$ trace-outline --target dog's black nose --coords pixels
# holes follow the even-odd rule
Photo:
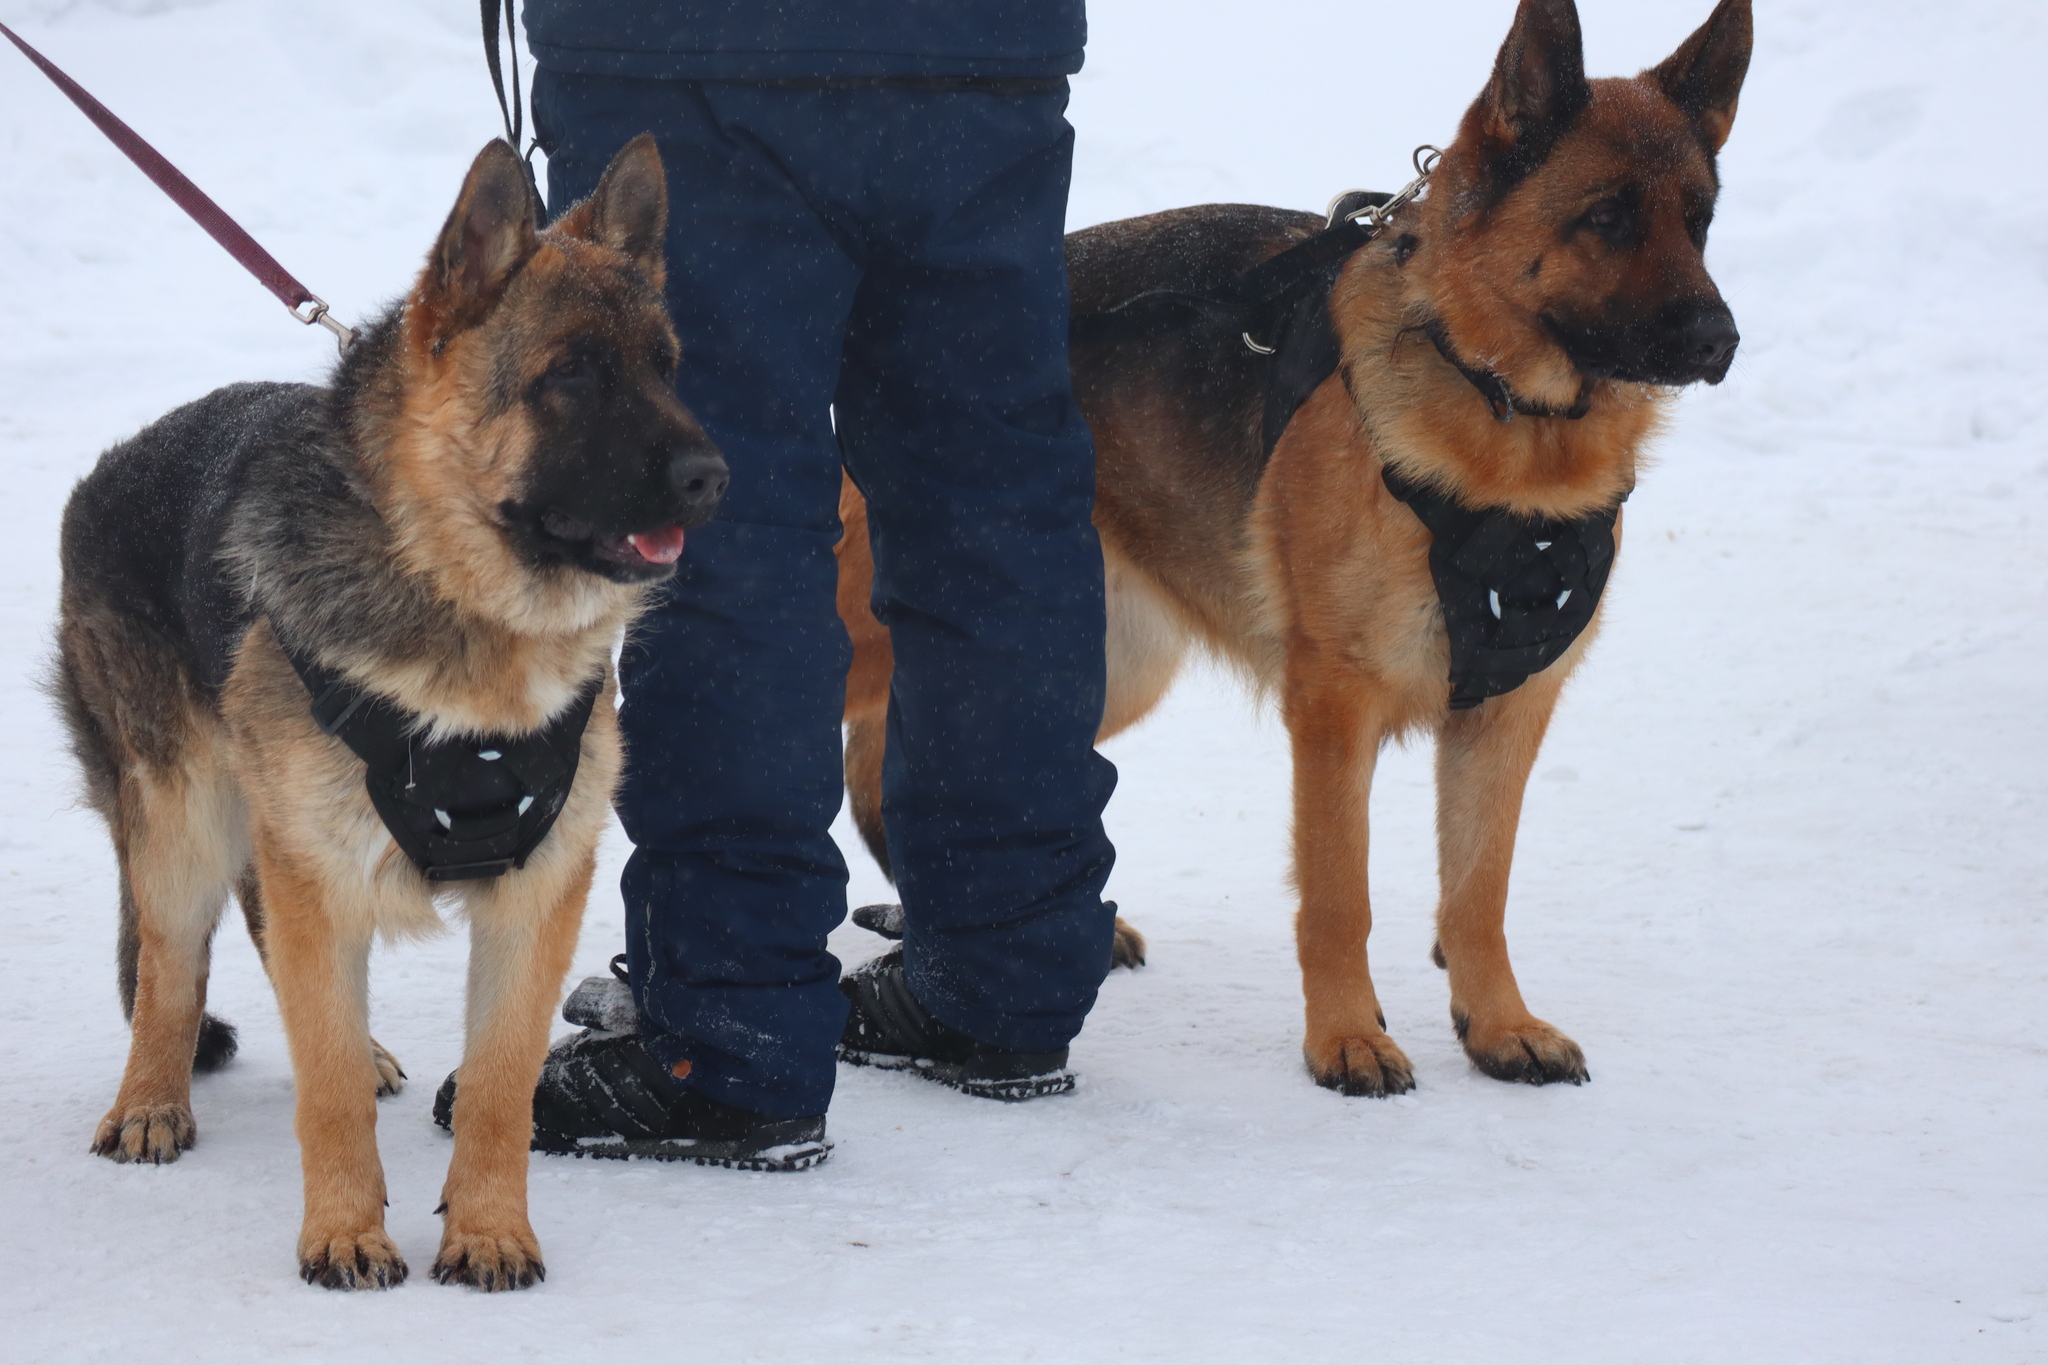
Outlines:
[[[1740,340],[1731,312],[1723,308],[1701,310],[1687,322],[1681,332],[1679,350],[1686,361],[1716,383],[1725,374]]]
[[[670,459],[668,475],[671,486],[692,511],[707,511],[720,500],[729,483],[729,469],[717,450],[701,446],[675,453]]]

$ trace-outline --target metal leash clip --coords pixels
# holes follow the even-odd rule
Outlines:
[[[328,306],[323,300],[309,294],[306,301],[288,310],[295,319],[306,325],[318,324],[326,328],[335,336],[339,350],[344,356],[355,342],[356,332],[332,317]],[[302,314],[300,308],[308,309]]]
[[[1441,160],[1443,150],[1424,143],[1413,151],[1411,160],[1417,175],[1406,185],[1393,195],[1377,203],[1358,201],[1378,197],[1361,190],[1348,190],[1334,197],[1326,208],[1326,228],[1333,228],[1342,219],[1358,220],[1375,232],[1384,228],[1388,219],[1400,209],[1420,196]]]

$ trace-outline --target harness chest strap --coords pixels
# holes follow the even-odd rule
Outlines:
[[[581,740],[606,676],[602,669],[546,727],[528,734],[426,740],[422,718],[320,667],[309,657],[288,647],[284,650],[311,697],[311,715],[322,732],[341,740],[365,765],[365,787],[379,816],[394,840],[430,882],[491,879],[521,866],[545,838],[563,808],[579,764]]]
[[[1572,519],[1525,516],[1500,507],[1472,508],[1439,491],[1405,479],[1390,466],[1382,466],[1382,478],[1390,493],[1408,506],[1432,533],[1429,561],[1450,645],[1451,710],[1465,709],[1512,690],[1560,658],[1591,622],[1616,554],[1613,529],[1626,492],[1609,507]]]

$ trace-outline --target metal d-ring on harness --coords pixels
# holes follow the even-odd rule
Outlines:
[[[1242,274],[1233,285],[1241,298],[1275,302],[1316,277],[1329,265],[1339,263],[1380,235],[1393,215],[1423,193],[1442,157],[1442,150],[1427,144],[1415,148],[1410,159],[1417,175],[1395,194],[1357,189],[1342,192],[1329,201],[1324,230]],[[1246,348],[1261,357],[1275,355],[1280,347],[1262,345],[1247,328],[1239,336]]]

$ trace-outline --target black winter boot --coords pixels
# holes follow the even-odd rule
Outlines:
[[[1009,1052],[978,1041],[931,1016],[911,992],[905,980],[900,948],[872,961],[840,981],[852,1007],[837,1050],[840,1059],[851,1064],[914,1071],[925,1078],[975,1096],[1006,1101],[1020,1101],[1074,1090],[1077,1078],[1067,1069],[1068,1049],[1039,1053]]]
[[[796,1171],[820,1164],[831,1152],[822,1115],[781,1120],[729,1105],[696,1092],[678,1089],[636,1033],[590,1026],[557,1041],[548,1052],[534,1096],[532,1151],[618,1159],[640,1157],[763,1171]],[[590,978],[571,998],[563,1013],[573,1023],[615,1022],[617,995],[603,978]],[[437,1094],[432,1113],[437,1124],[451,1130],[458,1073],[450,1073]]]

